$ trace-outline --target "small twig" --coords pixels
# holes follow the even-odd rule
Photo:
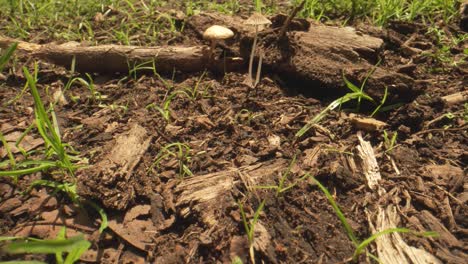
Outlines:
[[[418,132],[413,135],[427,134],[426,133],[434,132],[438,132],[453,131],[464,130],[468,128],[468,125],[463,126],[458,128],[441,128],[429,129],[421,131]]]
[[[290,15],[288,17],[284,23],[280,31],[278,40],[284,39],[287,29],[292,21],[292,20],[297,14],[304,6],[306,2],[306,0],[304,0],[296,7],[294,9]]]

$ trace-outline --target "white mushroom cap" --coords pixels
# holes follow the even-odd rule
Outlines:
[[[244,24],[249,25],[259,26],[260,25],[266,25],[271,24],[271,21],[261,14],[262,13],[255,12],[245,21],[244,20]]]
[[[233,35],[234,37],[234,32],[232,31],[228,28],[221,26],[218,25],[214,25],[205,30],[204,34],[203,32],[203,37],[204,39],[215,40],[221,40],[231,38]]]

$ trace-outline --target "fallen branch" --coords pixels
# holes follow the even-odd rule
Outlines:
[[[155,65],[155,70],[159,72],[171,72],[175,70],[186,72],[194,72],[203,70],[207,68],[215,71],[224,69],[231,70],[238,68],[243,64],[243,60],[239,58],[226,58],[226,60],[214,60],[210,58],[208,46],[194,46],[190,47],[174,46],[148,47],[113,45],[89,46],[82,46],[78,43],[74,42],[70,42],[59,45],[53,44],[46,44],[42,45],[20,41],[0,36],[0,48],[5,48],[15,42],[19,43],[17,52],[40,59],[46,60],[55,64],[70,68],[74,59],[76,70],[84,72],[99,72],[114,73],[119,72],[123,73],[127,72],[136,66],[146,63],[145,67],[152,66],[150,63],[154,61]]]

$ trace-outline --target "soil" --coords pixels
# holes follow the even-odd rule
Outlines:
[[[27,194],[22,193],[35,178],[58,179],[53,172],[22,176],[17,184],[8,178],[0,178],[0,235],[53,238],[64,224],[69,236],[82,232],[92,243],[91,249],[80,258],[82,263],[229,263],[236,255],[249,264],[249,245],[239,206],[241,202],[248,219],[252,219],[261,202],[265,204],[255,228],[255,258],[258,263],[341,263],[353,256],[355,248],[323,192],[309,178],[297,180],[308,172],[331,192],[359,239],[364,240],[372,234],[368,216],[380,205],[392,202],[399,207],[401,221],[398,225],[418,231],[438,231],[439,239],[402,235],[408,244],[426,250],[445,263],[465,263],[467,256],[467,218],[468,184],[467,180],[468,140],[466,101],[449,105],[442,97],[467,90],[467,65],[443,66],[432,58],[421,53],[435,53],[436,43],[425,34],[427,25],[395,22],[386,29],[378,29],[368,25],[355,25],[358,30],[384,40],[384,49],[380,52],[381,68],[392,69],[413,79],[419,91],[385,111],[377,114],[375,118],[386,123],[386,127],[362,131],[364,139],[372,143],[383,179],[379,183],[391,196],[377,200],[368,187],[361,169],[350,162],[357,154],[359,128],[352,121],[351,112],[355,104],[345,104],[340,111],[333,111],[299,139],[295,137],[296,132],[341,94],[334,88],[329,92],[315,92],[293,78],[282,78],[276,69],[266,69],[255,90],[243,84],[246,73],[228,72],[224,74],[209,72],[189,73],[177,72],[159,77],[152,74],[124,75],[93,75],[96,90],[102,96],[94,99],[86,87],[76,84],[64,93],[67,101],[54,107],[63,140],[72,146],[90,166],[77,172],[78,194],[104,208],[109,218],[109,226],[103,234],[98,233],[100,218],[89,205],[76,206],[65,195],[46,188],[36,188]],[[15,142],[34,120],[33,101],[29,93],[10,103],[22,91],[25,80],[18,65],[0,86],[1,109],[1,131],[9,142]],[[38,85],[44,102],[53,102],[53,92],[64,85],[73,74],[62,68],[40,61]],[[197,89],[193,99],[179,92],[170,103],[170,115],[167,121],[152,104],[161,106],[171,91]],[[45,148],[34,128],[21,144],[28,150]],[[277,196],[275,190],[255,187],[277,185],[284,173],[289,173],[285,184],[298,183]],[[171,44],[200,44],[204,41],[188,27],[186,36],[179,40],[172,40]],[[385,148],[384,130],[390,134],[397,133],[396,144],[390,151]],[[359,113],[368,116],[375,107],[364,104]],[[460,33],[455,25],[447,25],[447,32]],[[163,151],[169,143],[183,143],[169,148],[172,154]],[[26,255],[24,259],[44,259],[37,255]],[[3,254],[0,258],[7,260],[16,258]],[[462,50],[453,49],[453,55],[462,54]],[[19,65],[32,62],[20,58]],[[364,256],[357,262],[369,262]],[[1,151],[2,160],[6,159],[6,153]]]

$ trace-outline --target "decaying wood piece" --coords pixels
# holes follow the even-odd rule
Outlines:
[[[412,247],[406,244],[400,234],[396,233],[391,233],[393,234],[383,235],[376,239],[378,256],[381,262],[385,264],[393,264],[408,263],[421,264],[425,263],[430,264],[442,264],[442,262],[425,250]],[[398,213],[395,206],[390,205],[385,209],[379,207],[376,219],[375,229],[371,219],[369,222],[371,229],[374,233],[388,229],[397,227],[399,220]]]
[[[461,91],[463,92],[459,92],[445,96],[442,97],[442,101],[443,99],[448,105],[452,105],[462,103],[464,103],[468,101],[468,91]]]
[[[69,68],[75,57],[75,70],[84,72],[125,73],[136,66],[146,62],[145,67],[152,67],[152,62],[154,59],[156,71],[161,72],[171,72],[175,70],[186,72],[194,72],[203,70],[207,68],[215,70],[220,69],[236,69],[244,62],[238,58],[229,58],[221,61],[210,59],[208,48],[207,46],[193,46],[189,47],[175,46],[147,47],[115,45],[87,46],[82,46],[76,42],[70,42],[59,45],[53,44],[47,44],[43,45],[25,42],[20,41],[16,51]],[[18,41],[0,36],[0,48],[7,47],[13,43]]]
[[[387,126],[388,125],[384,122],[380,121],[373,118],[366,117],[362,117],[358,115],[354,114],[349,114],[349,119],[354,126],[358,129],[365,131],[371,132],[372,131],[378,131]]]
[[[125,208],[135,195],[131,182],[133,182],[132,176],[134,169],[149,146],[151,139],[145,128],[137,124],[133,124],[129,130],[115,137],[115,139],[107,143],[104,149],[103,155],[99,158],[97,163],[84,170],[79,173],[79,194],[101,199],[106,207],[120,210]]]
[[[442,262],[430,253],[424,250],[409,246],[402,238],[400,234],[395,233],[380,236],[375,240],[378,256],[381,262],[385,264],[424,264],[441,264]],[[367,179],[369,188],[374,191],[381,197],[387,193],[379,184],[381,177],[380,170],[371,144],[363,139],[361,133],[357,134],[360,143],[357,147],[362,169],[364,174]],[[376,233],[388,229],[398,227],[400,220],[396,207],[391,204],[384,208],[379,205],[377,212],[373,212],[376,216],[374,220],[369,217],[369,226],[373,233]]]
[[[320,93],[320,86],[348,92],[344,87],[343,75],[359,86],[374,67],[383,48],[384,40],[357,32],[351,27],[334,27],[322,25],[311,25],[307,32],[298,31],[290,33],[288,47],[277,49],[280,53],[276,57],[271,55],[276,49],[270,52],[270,56],[265,59],[265,63],[270,66],[276,71],[281,72],[308,83]],[[374,97],[381,98],[387,86],[389,94],[388,101],[415,94],[414,82],[411,77],[378,66],[366,82],[365,92]]]
[[[231,204],[225,204],[228,202],[235,203],[234,199],[231,197],[230,192],[233,188],[235,184],[242,183],[249,186],[254,186],[261,180],[277,177],[278,171],[282,171],[287,165],[287,160],[279,159],[271,163],[263,163],[237,168],[232,168],[228,170],[203,175],[199,175],[184,179],[175,189],[176,197],[176,205],[179,209],[179,213],[184,219],[194,214],[200,215],[204,223],[210,226],[215,226],[219,217],[216,212],[222,212],[224,208]]]
[[[361,165],[364,174],[367,180],[368,187],[372,190],[377,191],[380,196],[386,193],[384,189],[380,188],[379,183],[381,179],[380,169],[378,164],[371,144],[363,139],[361,133],[358,133],[358,137],[360,145],[357,146],[358,153],[361,160]]]

